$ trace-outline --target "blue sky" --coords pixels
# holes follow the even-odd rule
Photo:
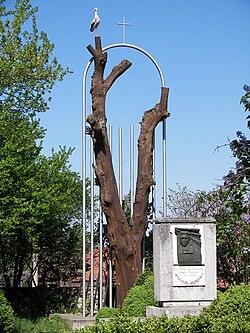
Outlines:
[[[157,1],[83,0],[68,1],[64,0],[31,0],[32,4],[40,7],[37,15],[39,29],[45,31],[55,46],[54,54],[64,66],[68,66],[74,73],[66,77],[63,82],[57,84],[53,91],[50,111],[41,116],[42,124],[47,130],[43,151],[48,155],[52,147],[58,148],[59,145],[76,148],[70,162],[73,170],[81,172],[81,161],[82,73],[91,56],[85,47],[89,44],[94,45],[94,35],[89,30],[93,8],[98,7],[101,23],[98,30],[104,46],[122,42],[122,27],[117,25],[125,16],[130,25],[126,31],[126,42],[141,47],[152,55],[160,66],[165,78],[165,86],[170,87],[169,108],[171,115],[167,122],[167,187],[175,188],[176,182],[193,190],[211,190],[234,165],[231,150],[227,147],[214,152],[215,148],[235,138],[236,131],[240,130],[247,133],[244,109],[239,103],[240,98],[244,93],[242,87],[250,82],[250,0],[161,0]],[[108,51],[108,63],[106,72],[107,76],[111,68],[127,57],[133,64],[131,68],[119,78],[108,94],[107,103],[107,119],[113,126],[114,133],[117,133],[117,127],[122,125],[124,134],[129,132],[129,125],[134,124],[137,128],[144,111],[154,106],[159,100],[161,86],[159,76],[151,62],[144,56],[133,50],[121,48]],[[128,160],[127,144],[129,139],[124,137],[125,162]],[[89,85],[93,69],[91,66],[87,80]],[[15,1],[7,0],[10,5]]]

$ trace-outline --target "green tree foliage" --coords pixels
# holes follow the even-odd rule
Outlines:
[[[5,333],[9,333],[13,332],[14,328],[14,313],[12,309],[10,304],[7,301],[2,292],[1,290],[0,292],[0,332]]]
[[[36,161],[39,155],[41,148],[36,146],[35,140],[38,135],[39,130],[36,122],[31,124],[28,118],[24,118],[19,114],[14,115],[9,110],[0,112],[0,128],[1,132],[0,151],[0,202],[1,240],[0,238],[2,271],[6,277],[6,270],[9,271],[9,266],[14,267],[14,279],[20,280],[20,274],[22,273],[24,262],[23,260],[24,252],[27,253],[32,249],[24,247],[21,249],[19,245],[24,237],[23,230],[25,231],[26,244],[31,244],[32,230],[31,226],[33,218],[34,202],[31,198],[34,195],[30,183],[34,178],[36,170]],[[13,264],[11,259],[14,252],[19,253]],[[21,271],[17,268],[21,267]]]
[[[27,124],[27,118],[17,121],[17,128],[7,127],[5,137],[1,131],[0,164],[0,203],[1,209],[0,213],[1,231],[0,239],[1,253],[1,264],[6,282],[10,288],[10,281],[13,280],[13,286],[17,286],[21,279],[24,267],[30,267],[32,253],[38,255],[38,264],[41,269],[44,265],[43,274],[44,279],[48,277],[49,272],[58,277],[58,266],[66,265],[72,269],[78,269],[73,258],[80,260],[80,228],[82,196],[81,180],[78,174],[71,171],[67,161],[72,151],[62,148],[57,152],[53,151],[51,157],[46,157],[40,154],[40,147],[36,147],[35,139],[31,134],[32,125]],[[25,136],[19,136],[18,129],[27,126],[25,130]],[[4,127],[4,121],[0,121],[0,128]],[[64,273],[69,272],[65,268]]]
[[[64,148],[57,153],[53,152],[51,157],[47,158],[43,156],[40,157],[38,168],[39,168],[33,183],[36,203],[33,216],[38,223],[35,224],[37,241],[35,243],[33,237],[33,253],[38,254],[38,264],[43,282],[50,281],[57,283],[61,280],[67,280],[72,276],[76,276],[78,271],[81,267],[81,229],[82,207],[82,185],[81,180],[78,174],[71,171],[68,162],[71,150],[68,151]]]
[[[46,34],[38,32],[35,13],[37,9],[32,7],[28,0],[17,0],[14,11],[7,11],[4,6],[5,1],[0,0],[0,101],[0,272],[4,277],[7,287],[17,287],[21,280],[24,269],[31,271],[32,256],[36,254],[36,263],[39,267],[39,271],[44,282],[49,279],[56,282],[73,273],[80,267],[80,241],[81,233],[79,232],[81,215],[82,189],[80,176],[70,170],[69,159],[73,149],[60,148],[58,152],[53,150],[51,157],[46,157],[41,154],[42,146],[45,131],[39,124],[38,113],[48,110],[49,95],[52,88],[57,80],[61,81],[68,70],[63,70],[57,59],[51,57],[54,46],[50,43]]]
[[[15,10],[7,11],[4,5],[5,0],[0,0],[0,15],[1,19],[0,24],[0,92],[1,96],[0,103],[0,110],[9,110],[32,114],[48,110],[48,105],[49,95],[54,85],[57,80],[62,80],[68,70],[63,70],[61,66],[56,58],[51,59],[54,46],[49,40],[45,32],[39,33],[36,22],[36,16],[37,8],[32,7],[29,0],[16,0]],[[24,26],[30,27],[30,29],[24,30]]]

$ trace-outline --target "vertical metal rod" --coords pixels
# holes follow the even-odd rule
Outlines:
[[[146,271],[145,270],[146,263],[145,250],[145,237],[142,242],[142,272]]]
[[[111,156],[112,154],[112,125],[109,125],[109,141]]]
[[[94,164],[93,147],[93,143],[91,139],[90,144],[90,162],[91,182],[91,228],[90,232],[91,238],[91,253],[90,251],[91,259],[91,272],[90,276],[91,282],[90,287],[91,285],[91,298],[91,316],[95,315],[94,314]]]
[[[110,249],[110,253],[109,274],[109,307],[112,308],[113,306],[112,301],[113,297],[112,282],[113,282],[112,279],[113,274],[112,267],[112,256],[111,247]],[[112,156],[112,125],[109,125],[109,141],[111,154]]]
[[[134,127],[132,124],[130,127],[130,209],[131,217],[132,219],[133,212],[134,194]]]
[[[99,207],[99,219],[100,223],[99,238],[100,236],[99,243],[100,243],[99,246],[100,250],[99,263],[100,263],[99,268],[100,272],[99,273],[100,277],[99,282],[100,282],[99,291],[99,308],[101,309],[103,306],[103,287],[102,289],[103,283],[103,215],[101,207],[101,204]],[[100,190],[99,192],[99,198],[100,196]]]
[[[86,116],[85,112],[86,108],[85,102],[86,104],[85,94],[85,90],[84,88],[82,93],[84,97],[83,96],[82,127],[82,202],[83,209],[82,216],[82,316],[85,317],[86,315],[86,293],[85,295],[86,287],[86,133],[86,127],[85,120]]]
[[[156,181],[155,164],[155,159],[156,161],[155,152],[155,137],[156,135],[154,130],[153,139],[153,162],[152,160],[153,166],[153,175],[154,183],[152,187],[152,191],[153,211],[153,220],[155,220],[156,216],[157,207],[156,198]]]
[[[167,211],[166,204],[167,206],[166,193],[166,121],[165,118],[162,122],[162,135],[163,143],[162,141],[163,157],[163,217],[166,217]]]
[[[88,69],[91,63],[90,61],[89,61],[84,71],[82,79],[82,202],[83,209],[82,216],[82,314],[84,318],[86,315],[86,80]]]
[[[120,202],[122,205],[123,193],[123,173],[122,156],[122,127],[119,127],[119,192]]]

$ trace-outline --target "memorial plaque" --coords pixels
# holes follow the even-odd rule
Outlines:
[[[190,286],[188,287],[195,286],[205,286],[205,266],[174,266],[173,269],[173,286],[179,286],[177,287],[186,286]]]
[[[201,265],[202,261],[201,250],[201,239],[200,230],[198,229],[193,229],[175,228],[175,233],[177,237],[177,252],[178,264],[181,265],[187,266],[188,265],[194,266],[195,265]]]

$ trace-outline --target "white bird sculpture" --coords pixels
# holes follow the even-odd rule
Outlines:
[[[94,17],[91,23],[90,30],[92,33],[94,30],[96,36],[97,34],[97,28],[100,23],[100,19],[97,12],[99,10],[96,8],[94,8],[93,13],[94,13]]]

